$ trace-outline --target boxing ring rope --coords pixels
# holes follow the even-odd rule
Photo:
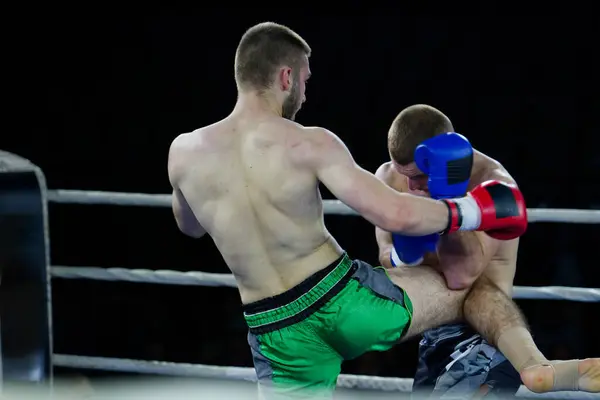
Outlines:
[[[139,373],[159,375],[256,381],[254,369],[250,368],[174,363],[168,362],[53,354],[53,365],[63,367]],[[213,286],[235,287],[234,275],[199,272],[182,272],[166,270],[158,270],[88,267],[51,266],[51,274],[53,278],[137,282],[176,285]],[[47,190],[47,202],[69,204],[108,205],[159,207],[171,207],[171,195],[68,190]],[[600,289],[565,287],[515,287],[513,298],[522,299],[547,299],[589,302],[600,302]],[[349,375],[341,374],[338,379],[338,387],[342,388],[408,392],[412,391],[412,378],[389,378],[373,376]],[[600,223],[600,210],[552,209],[528,209],[528,222],[545,222],[595,224]],[[600,398],[597,394],[577,392],[559,392],[540,394],[532,393],[522,385],[517,395],[521,397],[551,399],[577,399]],[[356,212],[337,200],[324,200],[325,214],[350,215],[357,215]]]
[[[217,287],[236,287],[235,279],[232,274],[209,273],[203,272],[183,272],[167,270],[160,270],[156,271],[143,269],[108,268],[96,267],[51,266],[51,273],[53,278],[74,279],[85,279],[111,281],[120,281],[174,285],[208,286]],[[600,289],[567,287],[556,286],[552,287],[529,287],[515,286],[513,298],[522,299],[564,300],[586,302],[600,302]]]
[[[171,207],[171,194],[150,194],[71,190],[48,190],[47,194],[49,202],[70,204],[136,206],[159,207]],[[600,224],[600,210],[554,209],[528,209],[528,222],[544,222],[590,224]],[[324,210],[326,214],[349,215],[359,215],[339,200],[324,200]]]

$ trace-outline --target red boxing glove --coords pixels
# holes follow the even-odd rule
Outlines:
[[[527,228],[527,212],[524,197],[516,186],[493,180],[482,183],[475,187],[466,197],[450,200],[444,200],[448,206],[449,212],[449,226],[446,232],[463,231],[485,231],[489,236],[501,240],[509,240],[517,238],[524,234]]]
[[[470,194],[477,202],[482,212],[481,224],[477,230],[484,231],[491,237],[502,240],[511,240],[519,237],[525,233],[528,225],[527,212],[525,201],[522,192],[515,186],[492,180],[483,183],[474,188]]]

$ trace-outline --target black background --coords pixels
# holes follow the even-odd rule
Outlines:
[[[225,117],[234,106],[233,56],[240,37],[249,26],[268,19],[287,24],[307,39],[313,50],[306,103],[296,119],[302,124],[324,126],[342,137],[360,165],[373,172],[387,158],[386,135],[390,122],[403,107],[422,102],[439,108],[451,118],[457,131],[467,136],[477,149],[501,161],[518,181],[530,207],[595,208],[598,204],[598,89],[597,30],[592,23],[567,18],[486,16],[425,18],[405,15],[398,9],[372,16],[364,12],[351,16],[295,16],[293,11],[261,13],[236,7],[230,11],[205,11],[186,14],[128,18],[65,10],[61,16],[27,18],[21,26],[16,55],[20,71],[6,80],[20,89],[10,101],[26,111],[18,126],[2,133],[1,148],[31,159],[44,170],[50,188],[155,193],[169,193],[166,166],[168,146],[175,136]],[[237,292],[233,289],[68,280],[53,280],[55,353],[229,365],[252,366]],[[169,208],[50,205],[52,263],[56,265],[114,267],[229,272],[209,237],[195,241],[178,233]],[[522,239],[515,285],[600,287],[596,254],[598,228],[593,225],[534,223]],[[543,351],[551,358],[587,357],[600,354],[595,328],[600,310],[597,304],[528,299],[519,302]],[[383,354],[369,354],[344,365],[344,372],[411,377],[417,362],[415,340]],[[373,227],[359,217],[326,216],[327,227],[352,256],[377,263]]]

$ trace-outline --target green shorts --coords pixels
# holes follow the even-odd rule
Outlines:
[[[248,341],[251,349],[260,389],[266,395],[316,395],[321,392],[330,394],[335,387],[342,361],[355,358],[369,351],[385,351],[398,342],[408,329],[412,316],[412,305],[406,293],[391,281],[382,267],[375,268],[359,260],[352,260],[345,254],[328,267],[316,273],[295,287],[277,296],[261,300],[244,306],[244,316],[249,327]]]

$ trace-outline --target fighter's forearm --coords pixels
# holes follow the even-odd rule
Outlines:
[[[433,200],[428,198],[413,196],[401,192],[397,198],[399,200],[393,220],[398,224],[398,229],[388,229],[391,231],[413,236],[423,236],[428,234],[441,232],[448,227],[448,207],[440,201]]]

